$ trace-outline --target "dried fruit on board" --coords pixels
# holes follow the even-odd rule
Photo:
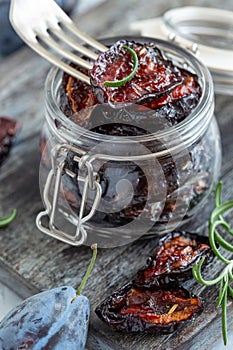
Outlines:
[[[202,256],[211,257],[211,250],[208,244],[208,238],[194,234],[179,231],[169,233],[159,240],[159,244],[152,257],[149,258],[147,266],[137,272],[136,278],[123,286],[117,290],[103,301],[95,310],[100,319],[110,326],[118,330],[124,330],[132,332],[156,331],[162,333],[172,332],[186,321],[194,319],[203,309],[202,301],[196,296],[190,294],[189,291],[180,286],[178,282],[186,278],[190,277],[192,267]]]
[[[0,119],[0,166],[9,153],[12,145],[12,140],[19,128],[20,127],[18,122],[14,120],[7,117],[1,116]]]
[[[162,333],[169,333],[175,330],[186,321],[191,320],[201,312],[203,308],[202,302],[198,297],[190,295],[188,291],[182,287],[169,285],[162,289],[148,289],[136,287],[133,282],[129,282],[103,301],[97,308],[96,312],[100,319],[110,326],[117,330],[124,330],[130,332],[141,332],[150,331]]]
[[[176,231],[168,234],[159,240],[158,245],[152,256],[148,258],[147,265],[138,271],[136,277],[135,282],[137,286],[149,287],[154,286],[160,286],[161,284],[168,283],[172,281],[180,281],[192,277],[192,267],[194,264],[199,262],[202,257],[207,257],[209,258],[213,256],[209,243],[208,238],[200,235],[180,231]]]

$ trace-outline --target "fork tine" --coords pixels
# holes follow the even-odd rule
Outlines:
[[[100,51],[103,52],[108,50],[108,48],[102,44],[91,37],[87,34],[83,32],[77,27],[73,21],[68,21],[70,22],[65,21],[61,23],[69,30],[79,38],[94,48],[95,48]]]
[[[48,45],[51,48],[55,50],[64,57],[75,63],[80,66],[87,69],[91,69],[93,65],[91,64],[93,63],[89,62],[88,61],[83,59],[71,52],[67,50],[56,42],[51,36],[47,35],[45,36],[41,36],[38,38]]]
[[[56,35],[59,39],[64,41],[67,44],[77,51],[92,59],[96,60],[96,59],[98,56],[99,55],[90,50],[84,46],[77,43],[77,41],[70,37],[66,34],[59,28],[60,29],[50,28],[51,32]]]
[[[46,49],[38,42],[32,42],[27,44],[33,49],[33,50],[39,53],[39,54],[50,62],[58,67],[67,73],[84,82],[90,84],[90,78],[86,75],[80,72],[64,62],[51,53]]]
[[[49,52],[49,48],[52,49],[61,55],[76,63],[83,68],[90,69],[93,65],[85,59],[87,57],[96,60],[98,54],[85,46],[84,45],[85,43],[96,49],[100,52],[106,51],[108,48],[103,45],[80,30],[71,19],[58,5],[54,0],[42,0],[38,1],[24,0],[11,0],[10,11],[10,21],[14,29],[27,44],[40,55],[69,74],[84,82],[90,84],[90,80],[88,76],[73,68],[57,57],[53,53]],[[59,39],[68,45],[69,47],[82,54],[85,58],[81,57],[77,55],[66,47],[62,49],[62,43],[57,43],[55,39]],[[77,38],[81,39],[81,43],[77,43]]]

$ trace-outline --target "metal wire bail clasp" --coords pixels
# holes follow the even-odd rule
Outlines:
[[[52,149],[51,154],[52,167],[48,174],[45,184],[42,196],[45,208],[45,210],[40,212],[37,216],[36,221],[36,225],[40,231],[59,240],[74,246],[78,246],[84,244],[87,238],[87,232],[84,224],[93,217],[94,214],[98,207],[102,193],[102,189],[98,181],[98,175],[94,173],[92,165],[88,160],[88,158],[83,150],[68,144],[63,144],[61,145],[57,145]],[[64,174],[71,178],[76,178],[78,183],[82,184],[82,195],[78,215],[72,211],[69,205],[65,206],[60,206],[60,202],[64,200],[62,184],[62,177]],[[65,159],[70,151],[74,154],[72,160],[78,163],[79,168],[82,169],[82,175],[76,173],[67,168]],[[89,190],[95,191],[95,195],[89,213],[84,216],[85,207],[86,207]],[[58,228],[58,222],[62,220],[70,223],[69,224],[74,228],[74,232],[70,233]],[[44,219],[47,218],[47,225],[44,224]],[[89,205],[90,203],[90,199],[88,199]]]
[[[199,47],[197,43],[186,40],[180,38],[173,32],[169,32],[168,37],[167,35],[168,40],[177,44],[180,46],[185,48],[191,52],[191,53],[197,57],[199,57],[200,53],[199,51]]]

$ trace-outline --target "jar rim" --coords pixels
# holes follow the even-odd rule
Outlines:
[[[117,143],[122,141],[126,142],[135,141],[142,142],[154,140],[156,138],[173,138],[177,133],[184,140],[188,139],[187,129],[197,128],[196,136],[198,137],[206,128],[208,126],[213,114],[213,99],[214,91],[212,78],[207,67],[190,52],[174,43],[159,39],[146,37],[128,36],[123,36],[119,37],[112,37],[101,40],[105,45],[109,45],[118,40],[132,40],[142,42],[154,42],[156,45],[164,50],[166,54],[169,52],[180,56],[185,64],[190,63],[198,77],[202,90],[202,94],[197,105],[191,113],[182,121],[176,125],[170,126],[163,130],[160,130],[149,134],[134,136],[120,136],[104,135],[91,131],[80,126],[70,119],[62,112],[58,103],[56,93],[60,87],[63,72],[58,67],[52,67],[47,76],[45,83],[45,94],[46,106],[56,115],[56,119],[64,125],[72,134],[74,136],[78,134],[83,134],[94,141],[108,141]],[[59,78],[58,85],[56,80]]]

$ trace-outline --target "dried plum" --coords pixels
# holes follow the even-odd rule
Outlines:
[[[145,205],[147,197],[147,180],[141,168],[136,163],[122,161],[119,167],[119,162],[109,161],[101,166],[98,172],[99,176],[99,180],[102,190],[102,195],[105,200],[105,205],[109,208],[105,210],[102,203],[102,211],[97,211],[92,219],[95,223],[99,222],[102,224],[103,219],[110,224],[113,221],[115,225],[122,225],[122,219],[127,223],[136,218],[142,211]],[[65,185],[65,196],[68,201],[72,198],[72,208],[78,210],[82,193],[78,179],[70,179],[70,181],[64,181]],[[123,179],[133,185],[131,190],[133,194],[131,200],[124,206],[124,202],[128,197],[127,192],[123,192],[124,186],[118,188],[117,185],[119,179]],[[66,159],[66,167],[76,173],[80,173],[77,167],[77,162],[72,161],[71,152]],[[92,205],[92,201],[86,204],[85,210],[88,212]],[[111,207],[112,212],[108,211]]]
[[[66,73],[64,73],[62,84],[63,87],[68,100],[68,105],[65,105],[66,101],[65,96],[62,96],[62,102],[64,111],[68,116],[72,116],[73,114],[78,112],[88,107],[94,106],[98,101],[95,96],[91,86],[90,85],[79,80],[71,76]],[[80,69],[85,75],[89,73],[84,69]],[[73,68],[77,68],[77,65],[72,64]]]
[[[184,288],[170,285],[162,289],[148,289],[136,287],[133,282],[129,282],[103,301],[96,309],[96,313],[101,320],[111,327],[117,330],[122,330],[130,332],[141,332],[150,331],[162,333],[169,333],[175,330],[186,321],[193,319],[196,316],[202,311],[203,307],[201,300],[197,297],[192,295]]]
[[[180,285],[181,281],[190,277],[192,265],[198,262],[201,257],[207,257],[211,256],[211,250],[208,244],[208,238],[185,232],[172,232],[160,239],[158,246],[155,250],[154,254],[148,259],[148,263],[146,267],[137,271],[136,278],[121,287],[99,304],[95,311],[99,318],[107,324],[117,330],[125,330],[131,332],[139,332],[150,331],[162,333],[172,332],[185,322],[192,319],[200,313],[203,309],[202,301]]]
[[[148,258],[147,265],[139,270],[136,275],[135,284],[138,286],[145,287],[160,286],[165,283],[169,283],[173,281],[181,281],[191,277],[192,275],[192,267],[196,262],[197,264],[202,257],[207,257],[209,258],[213,256],[207,237],[201,236],[194,234],[180,231],[176,231],[168,234],[159,240],[158,246],[155,250],[152,256]]]
[[[185,159],[180,159],[180,169],[182,166],[182,173],[177,167],[173,159],[169,157],[158,160],[165,178],[160,180],[160,187],[165,186],[167,193],[165,204],[161,211],[159,218],[154,214],[153,209],[149,210],[144,210],[146,202],[149,206],[148,189],[147,177],[143,169],[134,162],[126,161],[117,162],[111,161],[106,162],[103,166],[98,169],[99,179],[102,188],[103,198],[113,207],[113,199],[117,198],[116,185],[121,179],[125,179],[131,183],[134,193],[130,203],[119,211],[111,212],[109,210],[105,212],[97,210],[93,217],[93,222],[100,224],[104,221],[104,228],[107,223],[115,224],[115,226],[126,224],[137,217],[143,212],[143,216],[150,219],[159,226],[168,223],[170,220],[175,218],[176,213],[183,213],[183,210],[188,208],[189,203],[202,196],[208,188],[210,180],[206,171],[200,171],[199,174],[202,174],[202,191],[194,193],[195,187],[191,181],[190,186],[185,180],[192,171],[195,175],[198,171],[196,163],[200,155],[200,152],[204,154],[204,150],[200,144],[198,147],[198,153],[192,151],[192,161],[188,169],[186,169]],[[71,178],[64,174],[63,179],[64,192],[65,197],[75,211],[78,212],[81,200],[81,193],[77,178]],[[78,163],[73,160],[74,153],[70,151],[66,159],[65,167],[78,175],[79,173]],[[176,189],[183,193],[182,199],[177,203]],[[154,182],[153,193],[159,193],[159,188]],[[114,151],[115,144],[109,144],[108,152]],[[89,212],[92,201],[87,202],[86,211]],[[151,168],[151,176],[154,176],[155,169]],[[123,153],[127,155],[128,150]],[[186,219],[188,214],[185,211]],[[195,184],[199,184],[198,179]]]
[[[158,120],[162,117],[172,125],[179,123],[187,117],[197,105],[201,95],[201,89],[197,75],[175,65],[155,43],[149,43],[143,44],[133,41],[121,40],[112,45],[107,51],[99,55],[92,68],[89,72],[82,69],[82,72],[90,75],[91,82],[91,86],[65,74],[64,73],[62,85],[67,99],[63,96],[61,104],[61,108],[68,117],[75,116],[78,124],[91,130],[91,126],[86,124],[92,114],[89,112],[77,113],[84,109],[95,106],[99,103],[125,103],[132,102],[156,111],[153,115],[153,119]],[[105,85],[104,82],[108,80],[113,81],[119,80],[129,75],[132,70],[133,63],[131,55],[127,50],[122,47],[125,45],[133,49],[137,54],[139,61],[137,72],[132,79],[122,86],[113,88]],[[113,110],[111,113],[112,122],[115,122]],[[107,134],[112,135],[111,130],[108,128]],[[118,136],[122,136],[120,131]],[[99,129],[93,131],[99,132]]]
[[[8,155],[10,151],[12,144],[12,140],[19,128],[20,127],[18,122],[14,120],[7,117],[0,117],[0,166],[2,163]]]
[[[131,102],[139,104],[154,110],[158,109],[160,116],[162,115],[170,120],[174,124],[183,120],[196,106],[200,98],[201,90],[197,76],[186,70],[177,66],[169,59],[165,55],[154,43],[144,44],[122,40],[117,42],[107,51],[99,55],[92,69],[89,73],[95,96],[100,103],[124,103]],[[137,71],[133,78],[122,86],[114,88],[104,85],[105,81],[115,81],[120,80],[129,75],[132,70],[133,64],[131,54],[122,46],[126,45],[136,52],[139,62]]]
[[[143,43],[125,40],[120,40],[113,45],[105,52],[100,54],[91,71],[81,70],[90,76],[92,87],[64,73],[61,91],[61,109],[72,121],[88,130],[101,134],[115,136],[139,136],[166,129],[183,121],[196,107],[200,99],[202,92],[197,75],[181,67],[175,62],[154,43],[149,42]],[[164,174],[164,182],[159,184],[167,188],[167,196],[165,204],[160,216],[156,221],[156,225],[163,225],[182,216],[185,220],[189,218],[188,208],[196,205],[208,191],[211,181],[208,170],[210,163],[205,161],[197,168],[198,159],[206,152],[205,140],[201,140],[188,151],[192,161],[187,169],[185,160],[179,159],[180,167],[177,169],[172,155],[158,160]],[[97,212],[92,220],[96,223],[103,222],[113,224],[126,224],[142,213],[148,216],[153,222],[158,213],[144,210],[148,191],[146,179],[143,179],[142,171],[132,163],[128,164],[128,168],[122,163],[117,164],[124,169],[117,170],[117,166],[112,162],[108,162],[99,175],[103,193],[111,195],[115,191],[114,184],[122,178],[123,173],[134,172],[134,178],[140,182],[141,195],[136,198],[136,206],[133,201],[126,209],[112,213]],[[137,54],[139,61],[138,69],[134,77],[123,86],[112,88],[103,84],[107,80],[118,80],[128,75],[132,70],[133,63],[131,54],[122,47],[126,45],[133,49]],[[73,208],[78,211],[81,197],[76,178],[64,180],[65,196]],[[155,140],[145,145],[151,153],[155,153],[167,147]],[[69,170],[74,171],[78,176],[78,169],[72,159],[74,155],[69,153],[66,164]],[[199,178],[203,179],[204,186],[199,194],[194,191]],[[177,205],[177,188],[184,194],[182,199]],[[112,108],[115,102],[124,102],[121,108]],[[107,182],[108,187],[106,192],[104,186]],[[68,199],[72,197],[72,204]],[[205,169],[202,164],[206,164]],[[116,178],[118,174],[121,178]]]

